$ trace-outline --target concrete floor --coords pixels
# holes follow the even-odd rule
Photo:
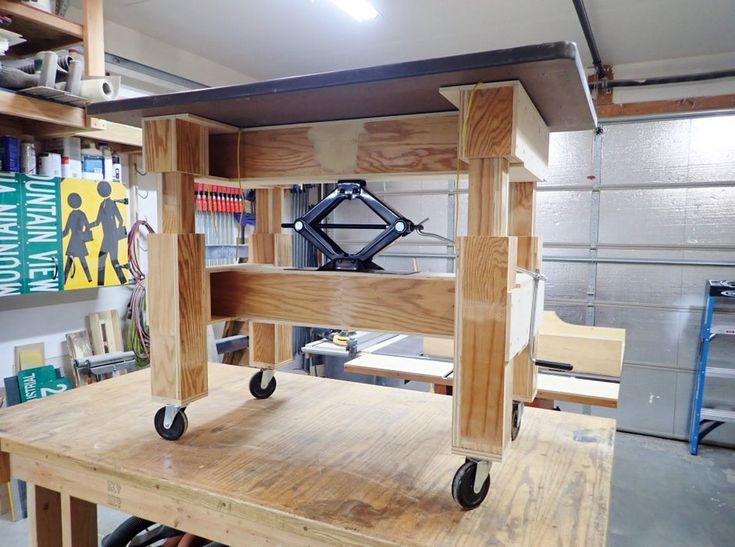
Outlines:
[[[701,445],[698,456],[691,456],[686,443],[618,432],[616,436],[608,543],[608,547],[690,547],[722,547],[735,545],[735,450]]]
[[[732,449],[702,446],[698,457],[690,456],[686,443],[618,432],[616,438],[611,507],[608,542],[609,547],[723,547],[735,545],[735,453]],[[27,521],[10,522],[6,515],[0,518],[0,544],[4,547],[23,547],[27,545]],[[99,515],[100,538],[115,528],[127,515],[100,506]]]

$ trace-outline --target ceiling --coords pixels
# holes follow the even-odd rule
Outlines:
[[[371,22],[357,23],[327,0],[116,0],[105,2],[106,18],[255,78],[264,79],[487,50],[547,41],[570,40],[578,43],[586,66],[592,61],[570,0],[371,0],[380,15]],[[586,0],[586,5],[603,61],[613,65],[717,54],[735,51],[735,0]]]

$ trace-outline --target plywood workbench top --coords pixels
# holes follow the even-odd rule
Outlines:
[[[22,470],[23,478],[46,478],[59,471],[58,490],[149,518],[160,517],[163,508],[153,502],[163,496],[169,501],[167,523],[185,529],[196,521],[190,506],[206,508],[212,539],[239,545],[267,534],[280,544],[309,543],[450,545],[604,545],[606,540],[614,437],[614,420],[530,408],[525,411],[521,433],[505,463],[493,466],[491,492],[481,508],[467,512],[458,509],[450,494],[451,478],[462,460],[450,453],[451,397],[281,373],[275,394],[268,400],[252,400],[247,385],[253,370],[223,365],[210,365],[210,396],[187,409],[189,432],[178,442],[165,442],[153,431],[153,415],[158,406],[149,400],[149,372],[143,371],[0,411],[0,450],[10,453],[11,469]],[[94,492],[97,483],[108,490],[102,498]]]

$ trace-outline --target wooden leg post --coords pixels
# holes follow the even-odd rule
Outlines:
[[[249,262],[260,264],[271,264],[283,267],[291,266],[291,237],[281,233],[281,228],[283,201],[283,190],[279,188],[256,190],[256,226],[249,242]],[[251,322],[249,330],[250,338],[250,366],[265,369],[272,369],[292,359],[291,332],[290,325],[281,325]]]
[[[38,486],[28,484],[28,507],[30,543],[31,547],[59,547],[62,543],[62,528],[61,495],[57,492]]]
[[[98,543],[97,512],[97,505],[62,493],[61,498],[62,542],[63,547],[97,547]]]
[[[509,163],[505,158],[471,158],[469,169],[468,222],[468,236],[460,239],[457,265],[455,299],[455,349],[453,450],[457,453],[492,461],[500,461],[510,440],[512,365],[506,358],[507,329],[510,318],[510,291],[515,284],[516,238],[508,238]]]
[[[510,195],[510,234],[518,237],[518,266],[531,271],[540,270],[542,245],[541,239],[535,236],[535,200],[536,182],[516,182],[511,184]],[[513,358],[513,399],[528,403],[534,400],[537,390],[537,368],[530,359],[529,347]]]
[[[200,234],[153,234],[148,238],[149,250],[148,301],[151,338],[151,390],[154,397],[162,402],[183,406],[207,394],[207,328],[209,308],[208,283],[204,266],[204,236]]]
[[[513,286],[515,277],[516,242],[514,238],[485,236],[469,236],[460,240],[455,295],[455,367],[454,378],[453,449],[455,453],[492,461],[501,461],[505,450],[510,441],[510,431],[512,376],[512,364],[506,360],[506,331],[509,319],[509,293]]]
[[[210,314],[209,287],[205,269],[204,236],[195,233],[195,208],[194,181],[195,175],[208,175],[208,130],[205,124],[173,116],[144,119],[143,124],[144,158],[147,171],[162,173],[161,193],[159,197],[161,233],[149,236],[148,302],[151,342],[152,396],[167,404],[182,406],[207,395],[207,326]]]
[[[460,120],[458,149],[459,159],[469,163],[468,236],[458,242],[455,306],[455,357],[453,423],[453,452],[478,460],[501,461],[510,443],[515,374],[522,375],[527,385],[522,386],[522,394],[532,391],[535,371],[530,370],[527,355],[517,374],[510,347],[511,323],[511,294],[516,285],[516,270],[518,262],[530,269],[536,265],[539,243],[533,237],[533,184],[515,187],[517,180],[539,180],[545,178],[548,162],[548,129],[519,81],[443,88],[442,93],[458,107]]]

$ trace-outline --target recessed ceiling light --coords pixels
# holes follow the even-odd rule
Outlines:
[[[367,21],[377,17],[378,13],[372,5],[369,0],[331,0],[332,3],[359,22]]]

